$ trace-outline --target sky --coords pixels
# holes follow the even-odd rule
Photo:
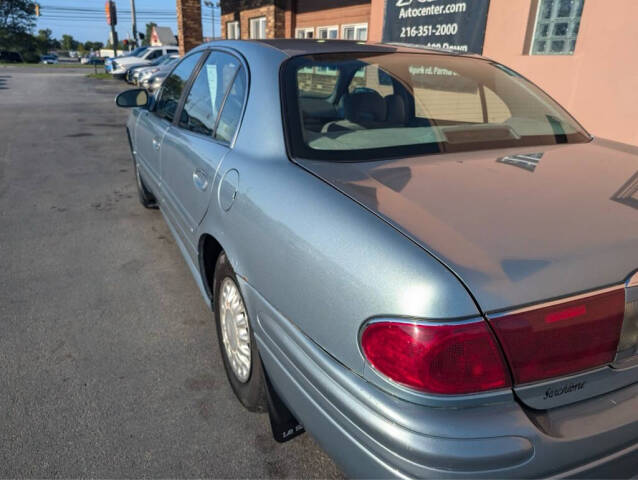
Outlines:
[[[99,41],[106,43],[109,37],[110,28],[107,24],[104,8],[106,0],[39,0],[41,15],[34,30],[36,34],[39,29],[51,29],[54,37],[60,39],[64,33],[71,35],[76,39],[83,42],[90,41]],[[170,26],[177,35],[176,12],[176,0],[134,0],[137,13],[137,29],[143,33],[147,22],[154,22],[161,26]],[[131,0],[115,0],[118,13],[118,23],[116,28],[120,41],[128,37],[131,31]],[[211,8],[205,6],[202,1],[203,29],[203,35],[207,37],[212,36],[212,19]],[[215,8],[216,34],[220,36],[220,10]]]

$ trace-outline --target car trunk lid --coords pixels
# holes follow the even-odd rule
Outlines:
[[[638,266],[638,148],[603,140],[595,140],[590,143],[446,154],[368,162],[328,162],[301,160],[297,162],[394,226],[446,265],[464,283],[488,318],[516,309],[607,287],[621,285]],[[595,390],[579,391],[581,397],[600,393],[600,386]],[[569,394],[559,401],[555,398],[551,406],[569,402]],[[623,380],[629,382],[638,380],[637,372]]]

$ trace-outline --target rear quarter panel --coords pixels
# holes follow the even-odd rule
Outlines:
[[[326,183],[289,160],[285,148],[279,92],[279,67],[285,58],[276,50],[261,46],[253,49],[249,45],[243,52],[250,68],[251,79],[259,78],[259,89],[251,84],[244,117],[233,149],[224,159],[215,181],[211,204],[198,232],[212,234],[226,251],[237,274],[259,292],[275,309],[328,352],[350,368],[361,373],[365,364],[358,348],[359,329],[364,321],[373,316],[390,315],[437,319],[471,317],[479,314],[471,297],[457,279],[443,266],[421,248],[383,221]],[[239,186],[236,200],[228,212],[220,207],[219,194],[225,173],[232,169],[239,171]]]

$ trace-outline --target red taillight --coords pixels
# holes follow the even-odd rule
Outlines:
[[[384,321],[376,321],[367,325],[361,337],[362,351],[374,368],[396,382],[421,391],[438,394],[462,394],[473,393],[510,386],[509,376],[498,346],[487,324],[483,321],[462,324],[448,325]]]
[[[624,314],[625,295],[623,288],[561,303],[555,303],[547,307],[535,308],[495,318],[489,319],[502,346],[512,371],[515,384],[526,383],[581,371],[612,362],[618,345]]]

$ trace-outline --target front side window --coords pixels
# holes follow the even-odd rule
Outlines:
[[[266,17],[257,17],[255,18],[251,18],[249,23],[250,33],[250,39],[266,39]]]
[[[166,79],[163,83],[161,89],[158,93],[154,108],[154,111],[156,115],[170,122],[173,121],[181,96],[188,81],[199,61],[203,53],[199,52],[188,56],[183,59]]]
[[[239,39],[240,37],[240,31],[239,22],[237,21],[231,21],[226,23],[226,33],[227,39]]]
[[[570,55],[574,53],[584,4],[584,0],[540,0],[539,2],[532,44],[531,53],[535,55]]]
[[[219,112],[229,87],[241,65],[235,56],[220,52],[212,52],[205,62],[192,86],[184,105],[180,118],[179,126],[194,132],[209,136],[213,134]]]
[[[158,58],[162,56],[163,54],[162,50],[156,50],[151,52],[147,55],[146,60],[153,60]]]
[[[296,57],[286,63],[283,79],[287,135],[293,155],[302,158],[337,161],[367,160],[404,156],[481,150],[485,149],[587,142],[591,138],[572,117],[538,88],[508,68],[490,61],[450,55],[410,53],[372,53],[368,54],[330,54]],[[333,90],[327,97],[316,94],[309,85],[308,73],[328,71],[336,80],[331,83]]]

